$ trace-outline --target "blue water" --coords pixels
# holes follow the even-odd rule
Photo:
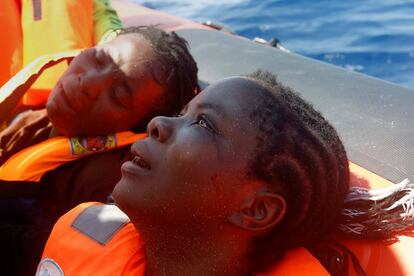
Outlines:
[[[210,20],[223,24],[236,33],[251,38],[259,37],[268,40],[274,37],[278,38],[284,46],[294,52],[349,69],[360,72],[414,89],[414,1],[390,0],[345,0],[340,1],[286,0],[273,1],[269,0],[258,1],[250,0],[230,0],[226,1],[206,0],[193,1],[189,0],[161,0],[149,1],[133,0],[134,2],[199,22]]]

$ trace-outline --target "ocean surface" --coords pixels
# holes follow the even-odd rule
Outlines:
[[[414,1],[390,0],[348,0],[344,1],[332,0],[317,1],[311,0],[229,0],[225,1],[207,0],[156,0],[152,1],[130,0],[140,4],[199,22],[204,22],[210,20],[225,26],[240,35],[253,39],[257,37],[267,40],[277,38],[285,48],[297,53],[329,63],[379,78],[410,88],[414,90]]]

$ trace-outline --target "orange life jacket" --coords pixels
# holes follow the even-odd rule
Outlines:
[[[0,168],[0,180],[17,181],[40,181],[43,174],[58,167],[66,162],[78,159],[88,155],[129,145],[139,139],[146,137],[146,134],[137,134],[127,131],[112,135],[81,138],[76,137],[70,138],[61,136],[52,138],[40,143],[27,148],[17,153],[8,159]]]
[[[114,205],[104,205],[97,203],[84,203],[73,209],[58,220],[53,229],[45,248],[42,259],[38,266],[37,275],[42,275],[47,269],[50,274],[52,268],[55,273],[49,275],[145,275],[145,259],[142,239],[126,215]],[[316,259],[304,249],[291,250],[285,258],[266,273],[260,275],[310,275],[314,276],[329,275]]]
[[[133,269],[139,269],[142,274],[144,270],[141,253],[135,253],[141,250],[141,240],[136,247],[131,247],[125,235],[129,236],[133,240],[139,240],[139,234],[128,224],[124,225],[125,229],[122,235],[117,233],[111,238],[110,243],[120,247],[112,246],[98,245],[97,242],[72,228],[72,223],[84,209],[95,204],[87,203],[79,206],[61,218],[55,226],[47,243],[40,268],[44,267],[47,262],[64,271],[66,275],[77,274],[84,271],[87,275],[91,268],[89,264],[103,260],[100,264],[104,264],[104,258],[109,258],[108,264],[98,265],[94,267],[101,269],[97,274],[102,275],[109,274],[116,270],[118,274],[131,272],[136,273]],[[412,248],[414,248],[414,238],[401,236],[398,242],[393,243],[377,241],[342,241],[357,257],[363,270],[369,275],[414,275],[414,268],[411,264],[412,260]],[[291,250],[283,260],[261,275],[329,275],[314,257],[302,247],[298,249]],[[352,175],[351,185],[361,185],[371,184],[371,187],[382,187],[392,183],[355,164],[350,163]],[[88,242],[93,244],[80,254],[77,254],[79,248],[83,248]],[[357,275],[350,261],[349,275]],[[76,255],[78,266],[73,268],[72,258]],[[115,260],[117,271],[110,263]],[[138,268],[132,267],[132,263],[136,264]],[[127,251],[118,252],[122,249]]]
[[[358,259],[360,264],[366,275],[385,276],[391,275],[395,276],[414,275],[414,267],[412,264],[413,258],[414,238],[407,236],[397,236],[398,241],[379,241],[357,240],[342,240],[341,242],[353,252]],[[393,183],[355,164],[350,163],[351,179],[351,186],[363,186],[373,188],[382,188],[393,184]],[[350,263],[349,270],[349,275],[357,275],[352,265]]]
[[[12,76],[19,71],[22,65],[22,32],[20,22],[20,9],[17,1],[8,0],[6,1],[0,1],[0,33],[2,37],[0,56],[0,87]]]
[[[94,46],[93,15],[93,0],[59,0],[61,1],[49,0],[36,1],[30,0],[22,0],[22,11],[21,22],[23,37],[23,66],[28,64],[38,57],[47,54],[77,50]],[[46,101],[51,89],[58,79],[67,68],[66,64],[62,63],[47,70],[33,85],[23,99],[23,104],[31,106],[36,106],[43,105]]]
[[[60,218],[55,226],[46,246],[44,252],[41,262],[39,263],[36,275],[144,275],[145,267],[145,259],[141,239],[134,227],[129,221],[128,217],[123,213],[114,205],[101,205],[97,203],[85,203],[78,206]],[[50,274],[42,274],[47,270]]]

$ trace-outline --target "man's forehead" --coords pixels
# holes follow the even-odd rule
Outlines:
[[[154,51],[149,43],[145,39],[141,39],[142,36],[133,33],[131,34],[122,34],[113,41],[109,43],[102,48],[125,75],[126,77],[135,79],[144,76],[146,76],[154,70],[154,64],[156,63]]]

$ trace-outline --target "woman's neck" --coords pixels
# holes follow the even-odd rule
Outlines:
[[[149,235],[143,235],[145,246],[147,262],[146,267],[146,276],[159,275],[248,275],[248,262],[242,252],[247,252],[247,242],[243,242],[243,238],[239,236],[213,235],[209,237],[203,237],[180,233],[173,233],[170,231],[164,235],[161,233],[154,235],[154,231]]]

